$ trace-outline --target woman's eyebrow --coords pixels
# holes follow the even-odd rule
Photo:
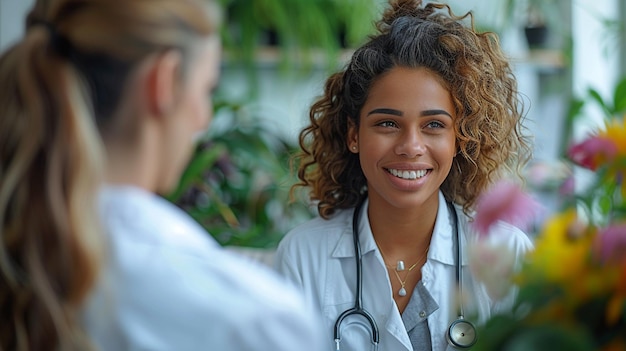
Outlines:
[[[373,110],[372,110],[367,114],[368,116],[374,114],[388,114],[398,116],[403,116],[403,112],[398,110],[387,108],[378,108]]]
[[[388,108],[378,108],[370,111],[367,115],[378,114],[386,114],[398,116],[404,116],[403,112],[399,110]],[[448,116],[452,118],[452,115],[446,111],[441,109],[433,109],[431,110],[425,110],[420,113],[421,116],[425,116],[444,115]]]
[[[431,110],[425,110],[420,113],[421,116],[425,116],[442,115],[446,115],[452,118],[452,115],[446,111],[444,110],[438,109],[435,109]]]

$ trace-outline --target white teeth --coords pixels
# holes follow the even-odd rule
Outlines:
[[[411,180],[420,178],[426,175],[427,171],[428,170],[416,170],[418,171],[412,170],[413,171],[404,170],[388,169],[388,170],[391,174],[395,176],[403,179],[407,179]]]

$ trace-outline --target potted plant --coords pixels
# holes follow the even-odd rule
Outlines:
[[[505,16],[510,20],[509,23],[517,23],[521,22],[528,45],[529,49],[544,48],[548,45],[549,38],[552,33],[560,33],[563,29],[564,25],[568,20],[564,13],[567,4],[567,0],[506,0],[504,5],[505,7]]]

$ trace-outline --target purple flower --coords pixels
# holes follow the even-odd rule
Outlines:
[[[614,262],[618,263],[626,261],[626,223],[621,223],[602,229],[595,238],[594,247],[596,256],[603,262]]]
[[[558,190],[559,194],[565,196],[569,196],[574,195],[575,191],[575,185],[576,185],[574,176],[572,175],[565,179],[563,183],[561,185]]]
[[[476,214],[473,223],[473,227],[478,231],[480,235],[487,235],[490,229],[496,222],[501,221],[509,223],[522,229],[526,229],[533,221],[540,207],[536,201],[526,193],[516,184],[509,181],[502,181],[497,183],[490,189],[478,198],[476,208]]]

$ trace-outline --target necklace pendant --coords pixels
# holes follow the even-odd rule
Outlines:
[[[403,260],[399,260],[397,263],[396,271],[404,271],[405,269],[404,261]]]
[[[398,295],[402,297],[406,296],[406,291],[404,287],[401,287],[398,292]]]

